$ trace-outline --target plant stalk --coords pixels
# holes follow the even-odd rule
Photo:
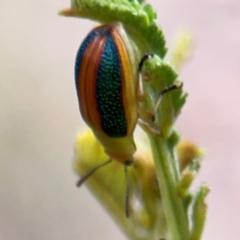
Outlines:
[[[168,228],[169,235],[171,240],[187,240],[189,237],[188,223],[182,200],[177,194],[177,188],[176,183],[174,179],[174,170],[172,165],[174,161],[171,161],[169,152],[167,148],[166,140],[161,137],[158,137],[149,135],[150,142],[152,149],[156,170],[157,177],[161,194]]]

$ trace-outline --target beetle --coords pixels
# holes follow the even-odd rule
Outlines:
[[[111,24],[101,25],[95,28],[89,33],[80,46],[76,57],[75,68],[75,82],[80,111],[83,119],[93,132],[95,136],[102,145],[109,159],[100,165],[95,167],[91,171],[81,178],[77,185],[79,186],[91,175],[98,169],[114,160],[124,164],[127,183],[126,190],[126,202],[125,211],[127,218],[129,215],[129,186],[127,178],[127,167],[133,163],[133,155],[136,150],[133,133],[139,118],[138,107],[139,96],[143,95],[143,88],[141,70],[145,61],[154,56],[152,53],[144,55],[137,67],[135,62],[137,58],[135,48],[130,42],[128,37],[121,23],[117,22]],[[165,93],[171,90],[178,88],[179,86],[175,84],[163,90],[159,95],[160,97]],[[159,98],[156,102],[155,110],[159,104]],[[142,124],[146,124],[143,119]]]

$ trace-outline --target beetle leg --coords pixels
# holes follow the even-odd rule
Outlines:
[[[165,93],[166,95],[166,93],[176,89],[182,88],[183,84],[184,83],[181,82],[174,84],[170,86],[168,86],[165,88],[160,92],[159,92],[153,108],[152,117],[153,122],[155,119],[155,115],[157,111],[160,104],[162,98]]]
[[[138,83],[138,100],[142,101],[144,97],[144,86],[143,81],[144,81],[142,73],[142,68],[145,61],[155,56],[154,55],[153,53],[147,53],[149,54],[145,54],[141,59],[139,63],[137,72],[138,80],[137,79]]]
[[[147,122],[142,118],[138,118],[138,123],[139,125],[144,131],[157,136],[160,136],[161,134],[160,130],[156,127],[154,123]]]
[[[152,112],[149,112],[144,108],[143,107],[139,108],[138,114],[139,114],[138,120],[138,124],[140,125],[143,130],[151,134],[157,135],[161,135],[161,133],[159,129],[157,127],[154,122],[155,120],[155,116],[159,106],[162,98],[164,94],[171,91],[182,87],[183,85],[182,81],[181,83],[177,83],[163,89],[158,95],[154,105],[153,110]]]
[[[182,87],[184,83],[180,82],[172,85],[165,88],[160,92],[158,94],[155,102],[153,107],[153,111],[151,113],[147,111],[143,107],[139,107],[138,115],[139,114],[138,120],[138,124],[143,128],[143,130],[155,135],[159,135],[161,134],[159,129],[154,125],[155,117],[156,113],[161,102],[161,100],[164,94],[171,91]],[[143,82],[144,80],[142,72],[142,68],[144,64],[144,62],[148,60],[149,59],[154,57],[154,53],[146,53],[141,59],[139,63],[137,72],[138,78],[138,95],[139,101],[142,101],[144,97],[144,86]]]

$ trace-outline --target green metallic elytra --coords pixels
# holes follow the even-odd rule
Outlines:
[[[113,36],[108,29],[105,34],[105,44],[102,51],[99,62],[99,66],[96,75],[97,79],[96,84],[96,94],[98,109],[102,123],[102,128],[104,132],[110,137],[122,137],[126,136],[127,132],[127,125],[123,103],[123,94],[122,84],[123,78],[122,67],[123,63],[121,62],[119,50],[114,40],[114,36]]]
[[[114,23],[110,25],[103,25],[95,28],[89,33],[81,45],[76,58],[75,71],[75,77],[76,89],[78,94],[80,110],[83,118],[92,130],[99,141],[100,141],[109,157],[117,160],[121,162],[129,161],[136,150],[133,138],[133,134],[137,121],[137,112],[138,104],[137,97],[136,80],[137,72],[134,63],[134,50],[128,39],[123,27],[120,23]]]

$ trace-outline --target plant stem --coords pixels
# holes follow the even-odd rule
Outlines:
[[[187,218],[181,198],[177,194],[177,190],[176,183],[174,179],[174,170],[172,165],[174,161],[171,161],[169,151],[166,142],[166,140],[161,137],[158,137],[149,135],[151,145],[154,159],[155,163],[157,176],[158,180],[164,208],[166,220],[167,221],[168,231],[172,240],[188,240],[189,234]]]

